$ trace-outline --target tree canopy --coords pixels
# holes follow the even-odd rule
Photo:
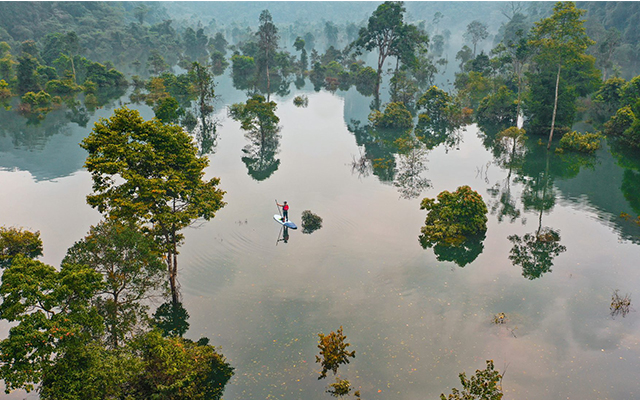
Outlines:
[[[177,262],[178,248],[184,238],[180,231],[198,219],[210,220],[225,204],[222,199],[225,192],[218,188],[219,178],[204,180],[204,169],[208,164],[208,159],[200,157],[191,137],[178,126],[162,124],[159,120],[144,121],[137,111],[124,107],[115,110],[111,119],[101,119],[81,145],[89,154],[84,165],[93,178],[93,193],[87,196],[87,203],[110,218],[141,223],[145,231],[150,233],[165,256],[173,302],[179,303],[177,275]]]

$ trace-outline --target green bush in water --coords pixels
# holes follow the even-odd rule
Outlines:
[[[601,147],[601,141],[604,137],[602,134],[585,132],[586,133],[580,133],[575,131],[564,134],[560,141],[559,146],[555,152],[562,153],[565,151],[574,151],[584,153],[592,153]]]
[[[308,210],[304,210],[302,213],[302,223],[303,233],[310,234],[315,231],[322,227],[322,218]]]

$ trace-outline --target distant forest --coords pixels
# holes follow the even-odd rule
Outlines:
[[[41,45],[46,35],[56,32],[76,32],[84,56],[93,61],[104,63],[109,62],[123,70],[135,59],[147,59],[150,49],[157,49],[168,63],[177,62],[178,55],[184,48],[184,35],[187,28],[202,29],[203,34],[212,37],[220,31],[231,45],[240,41],[247,28],[257,28],[259,13],[265,8],[269,9],[282,37],[281,45],[291,48],[296,37],[310,34],[316,39],[314,44],[321,53],[329,46],[325,30],[326,22],[332,23],[337,29],[337,44],[343,46],[354,39],[358,30],[381,2],[265,2],[259,6],[250,2],[3,2],[0,8],[0,42],[7,42],[15,50],[23,41],[34,40]],[[550,16],[553,2],[407,2],[407,22],[416,24],[428,33],[432,42],[436,35],[444,36],[446,48],[450,41],[452,46],[448,54],[451,59],[462,46],[461,37],[468,23],[478,18],[489,27],[489,39],[483,44],[488,48],[502,39],[504,27],[516,12],[526,17],[521,21],[524,30],[536,21]],[[608,34],[616,37],[612,56],[620,67],[625,80],[635,76],[640,55],[640,2],[577,2],[576,7],[587,10],[585,17],[588,35],[598,43],[603,42]],[[438,19],[433,17],[438,13],[442,16]]]

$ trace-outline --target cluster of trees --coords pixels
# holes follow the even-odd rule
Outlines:
[[[224,204],[218,178],[202,179],[209,159],[200,156],[191,137],[177,125],[143,120],[136,111],[121,107],[110,119],[99,122],[81,145],[89,153],[85,165],[93,180],[93,192],[86,201],[104,215],[104,220],[90,230],[87,236],[69,249],[58,270],[35,259],[43,253],[39,234],[14,228],[0,228],[0,266],[3,270],[0,292],[0,318],[13,323],[8,337],[0,342],[0,375],[9,391],[20,388],[30,390],[37,386],[42,399],[84,398],[179,399],[219,399],[234,370],[205,338],[195,342],[182,338],[188,327],[188,314],[181,304],[178,277],[178,256],[184,228],[199,219],[210,220]],[[149,312],[154,299],[162,299],[168,295],[171,300],[158,308],[152,317]]]
[[[64,103],[71,107],[77,104],[74,96],[79,93],[85,93],[84,102],[88,108],[94,108],[103,104],[110,98],[121,96],[127,83],[123,74],[110,66],[91,61],[79,55],[78,38],[74,32],[66,33],[52,33],[45,36],[42,50],[34,41],[29,40],[21,43],[18,52],[14,51],[7,42],[0,42],[0,100],[6,108],[10,108],[10,98],[19,95],[21,99],[19,110],[26,115],[35,114],[41,118],[56,105],[60,106]]]

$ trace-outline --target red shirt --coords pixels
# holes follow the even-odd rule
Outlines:
[[[284,205],[283,208],[284,211],[288,211],[289,207],[288,205]]]

